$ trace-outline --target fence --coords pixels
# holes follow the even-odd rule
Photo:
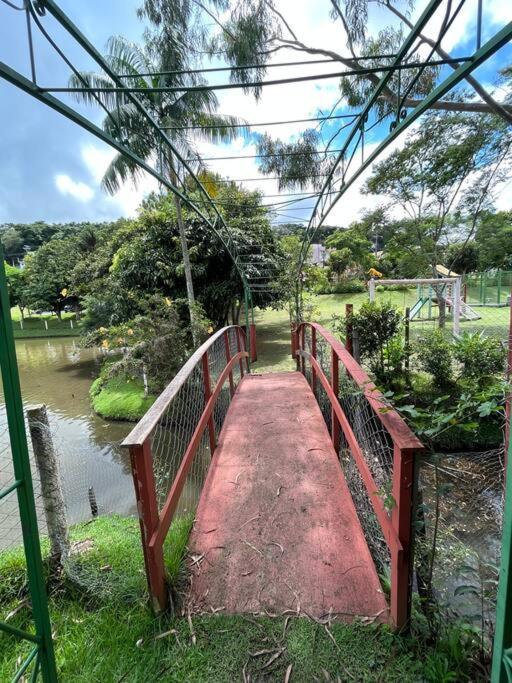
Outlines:
[[[296,351],[298,367],[310,382],[332,436],[333,444],[336,449],[374,561],[383,574],[390,570],[391,589],[390,600],[391,619],[397,628],[403,628],[409,619],[412,584],[411,550],[412,544],[412,503],[415,457],[423,451],[423,446],[396,412],[388,407],[385,400],[366,374],[339,341],[317,323],[302,323],[294,332],[293,347]]]
[[[30,648],[20,659],[14,681],[20,681],[30,670],[31,680],[35,681],[41,672],[46,682],[53,683],[57,677],[43,572],[28,450],[23,415],[23,409],[17,367],[5,271],[3,265],[0,269],[0,363],[6,410],[2,429],[9,431],[9,442],[0,455],[0,520],[4,520],[8,508],[8,523],[18,520],[22,526],[24,554],[30,594],[34,629],[18,628],[8,622],[8,615],[1,615],[4,621],[0,621],[0,631],[27,644]],[[3,252],[0,246],[0,262],[4,263]],[[12,501],[17,497],[17,505]]]
[[[468,295],[465,299],[465,288],[462,284],[461,291],[462,297],[458,311],[449,303],[445,306],[444,315],[444,328],[447,332],[462,336],[465,332],[474,333],[480,333],[486,336],[496,338],[505,344],[508,336],[510,295],[505,296],[505,284],[501,289],[501,305],[488,303],[480,305],[473,302]],[[417,286],[401,287],[399,291],[374,281],[374,301],[388,301],[410,318],[410,333],[412,341],[432,330],[441,328],[440,313],[437,296],[433,285],[421,284]],[[458,312],[458,324],[454,319],[454,312]],[[450,296],[447,301],[451,302]]]
[[[67,421],[53,411],[48,411],[49,424],[46,430],[54,446],[58,457],[61,483],[69,526],[92,519],[91,502],[99,515],[117,514],[127,516],[136,514],[136,508],[129,459],[116,443],[95,444],[77,434],[78,430],[73,421]],[[18,547],[23,543],[22,530],[15,499],[5,499],[0,506],[0,552]],[[5,407],[0,405],[0,487],[7,484],[13,477],[13,464],[11,459]],[[40,536],[46,536],[46,523],[39,476],[30,439],[28,447],[33,484],[35,507]],[[25,428],[28,433],[28,426],[25,418]]]
[[[463,293],[465,301],[469,304],[475,306],[506,306],[512,287],[512,271],[506,271],[498,269],[489,271],[469,273],[463,276]]]
[[[489,650],[495,626],[498,568],[500,563],[504,497],[504,448],[484,452],[438,453],[422,457],[419,463],[418,541],[416,545],[416,570],[420,592],[422,584],[431,594],[437,608],[444,616],[460,618],[476,629]]]
[[[163,546],[175,512],[192,516],[199,497],[225,416],[235,390],[245,371],[249,371],[248,357],[244,330],[237,326],[229,326],[217,331],[190,358],[139,423],[123,442],[123,446],[129,449],[140,521],[143,550],[149,589],[155,611],[162,611],[167,605],[167,590],[163,554]]]

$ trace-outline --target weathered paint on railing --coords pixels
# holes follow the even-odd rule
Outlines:
[[[333,443],[337,449],[341,429],[365,487],[375,514],[390,552],[391,562],[391,583],[390,610],[392,622],[397,629],[403,629],[409,621],[412,586],[412,531],[414,466],[415,456],[425,449],[398,413],[389,407],[384,397],[365,372],[339,340],[317,323],[300,323],[292,333],[295,337],[292,342],[298,368],[304,375],[306,360],[311,364],[311,384],[314,392],[316,383],[320,382],[331,404],[331,427]],[[392,494],[394,504],[390,515],[386,509],[369,466],[346,415],[338,399],[339,391],[339,367],[340,363],[351,380],[357,385],[377,418],[392,440],[393,446]],[[317,358],[317,344],[320,336],[331,348],[331,379],[327,378]],[[306,328],[311,330],[311,352],[306,351]]]
[[[210,337],[190,358],[123,442],[122,446],[129,449],[139,518],[144,559],[150,595],[155,612],[162,612],[167,607],[168,597],[163,552],[163,544],[167,535],[187,477],[205,431],[208,427],[210,450],[212,456],[216,447],[216,442],[213,413],[218,398],[225,383],[229,381],[231,399],[234,394],[233,367],[239,363],[241,378],[244,374],[244,359],[246,371],[249,371],[248,356],[244,329],[231,325],[220,330]],[[191,438],[184,451],[179,468],[160,512],[158,508],[153,466],[151,434],[187,380],[199,365],[202,370],[205,405]],[[224,339],[226,364],[212,389],[209,368],[209,351],[220,338]],[[237,353],[231,354],[228,334],[233,328],[236,332]]]

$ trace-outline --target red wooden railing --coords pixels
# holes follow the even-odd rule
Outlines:
[[[412,533],[413,488],[415,473],[415,456],[423,450],[423,446],[396,411],[391,408],[365,372],[342,344],[329,332],[316,323],[301,323],[292,333],[292,347],[295,351],[298,369],[309,378],[313,390],[318,400],[321,388],[330,403],[330,413],[326,420],[330,425],[333,444],[339,454],[340,445],[344,445],[356,465],[372,510],[379,524],[390,555],[391,581],[390,612],[392,621],[397,630],[405,627],[409,621],[412,584]],[[364,404],[365,416],[364,420],[365,440],[361,439],[357,431],[358,416],[343,409],[343,399],[340,395],[349,382],[352,391],[357,391]],[[372,471],[378,458],[386,447],[389,451],[388,470],[390,490],[392,498],[390,505],[378,484]],[[372,452],[372,440],[378,443],[379,453]]]
[[[249,369],[244,329],[232,325],[216,332],[195,352],[124,441],[122,446],[129,449],[139,517],[144,558],[150,594],[155,612],[166,608],[168,597],[163,552],[163,545],[193,463],[207,430],[210,456],[215,451],[217,435],[223,416],[219,409],[218,401],[225,384],[229,381],[228,403],[233,396],[238,382]],[[167,462],[177,462],[175,475],[169,487],[156,484],[154,453]],[[178,434],[179,438],[170,438],[170,434]],[[212,387],[212,374],[215,382]]]

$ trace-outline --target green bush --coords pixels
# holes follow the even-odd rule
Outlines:
[[[335,284],[330,287],[330,293],[337,294],[343,294],[360,293],[366,291],[366,287],[365,283],[359,280],[347,280]]]
[[[427,335],[419,339],[416,352],[421,368],[433,376],[433,382],[435,387],[442,390],[452,387],[454,383],[453,370],[453,345],[439,330],[435,330]]]
[[[374,375],[377,382],[385,386],[395,382],[402,374],[405,351],[403,343],[396,338],[402,324],[402,315],[391,303],[384,301],[379,303],[373,302],[365,302],[358,311],[350,317],[353,331],[358,337],[360,355],[362,359],[367,361],[371,371]]]
[[[506,356],[506,351],[503,347],[498,339],[492,338],[487,338],[481,333],[472,333],[466,332],[454,343],[454,357],[462,366],[462,371],[461,375],[463,378],[483,380],[504,372]]]

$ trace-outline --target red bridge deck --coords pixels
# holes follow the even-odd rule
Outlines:
[[[376,617],[380,621],[388,621],[388,609],[366,541],[320,410],[309,385],[299,372],[246,376],[239,386],[226,418],[200,500],[190,541],[192,579],[190,601],[193,610],[222,610],[226,613],[270,612],[276,614],[291,610],[318,617],[331,613],[346,621],[356,616]]]

